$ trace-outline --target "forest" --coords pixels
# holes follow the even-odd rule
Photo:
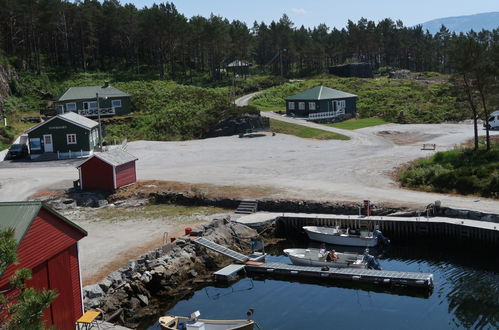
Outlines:
[[[135,74],[154,75],[184,83],[219,80],[227,63],[236,60],[246,60],[263,72],[290,77],[301,77],[325,72],[328,66],[353,61],[367,62],[375,69],[388,66],[415,71],[434,71],[449,74],[453,69],[451,61],[453,41],[467,36],[453,34],[443,26],[434,36],[420,27],[406,27],[401,20],[394,21],[389,18],[376,22],[362,18],[358,22],[348,21],[343,29],[329,28],[326,22],[310,28],[296,26],[285,13],[279,20],[267,23],[255,21],[251,27],[243,22],[214,15],[208,17],[196,16],[188,18],[177,10],[173,3],[167,2],[137,9],[133,4],[122,4],[117,0],[80,0],[76,1],[52,0],[0,0],[0,50],[12,65],[19,71],[24,70],[37,73],[51,71],[64,75],[73,72],[104,71],[129,72]],[[491,31],[472,32],[467,35],[486,47],[497,47],[499,40],[499,29]]]

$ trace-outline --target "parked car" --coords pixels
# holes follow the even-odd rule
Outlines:
[[[498,129],[499,129],[499,111],[495,111],[491,113],[491,117],[488,120],[490,127],[491,130]],[[486,126],[484,122],[484,129],[485,127],[486,129],[485,125]]]
[[[26,157],[28,153],[28,148],[26,144],[12,144],[7,153],[7,159],[21,159]]]

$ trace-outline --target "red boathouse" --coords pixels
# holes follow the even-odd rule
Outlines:
[[[81,278],[78,249],[78,241],[88,234],[81,228],[52,209],[42,202],[0,202],[0,229],[14,228],[17,248],[18,263],[10,265],[0,276],[0,291],[5,291],[8,296],[16,293],[9,290],[9,277],[13,275],[18,268],[29,268],[32,272],[32,279],[26,282],[27,286],[37,289],[45,288],[57,291],[58,296],[44,312],[43,317],[46,327],[54,326],[60,330],[74,330],[76,321],[83,313],[83,307],[81,285]]]
[[[99,189],[102,190],[114,190],[118,188],[136,182],[136,168],[135,163],[138,158],[119,148],[100,153],[95,153],[88,159],[78,166],[80,187],[83,190]]]

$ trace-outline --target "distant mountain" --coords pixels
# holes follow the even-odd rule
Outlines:
[[[473,30],[477,32],[483,29],[491,30],[499,28],[499,12],[488,12],[490,13],[485,13],[463,16],[451,17],[435,19],[421,24],[424,31],[429,30],[430,33],[434,34],[439,31],[442,24],[446,26],[450,31],[458,33],[462,32],[466,33],[473,29]]]

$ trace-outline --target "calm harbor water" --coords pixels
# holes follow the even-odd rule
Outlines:
[[[393,289],[355,283],[322,282],[311,280],[298,282],[279,278],[246,277],[227,287],[209,286],[195,292],[191,297],[180,302],[163,314],[188,315],[199,309],[202,318],[235,319],[244,319],[249,308],[255,309],[253,318],[262,329],[449,329],[499,329],[499,263],[497,259],[497,247],[492,250],[423,242],[417,242],[405,245],[399,243],[382,250],[371,250],[371,254],[377,255],[384,270],[391,270],[434,273],[435,285],[433,292],[416,289]],[[266,261],[290,262],[282,253],[282,248],[314,246],[306,242],[286,241],[266,252],[271,254]],[[156,322],[147,329],[161,329]],[[338,251],[353,249],[334,247]]]

